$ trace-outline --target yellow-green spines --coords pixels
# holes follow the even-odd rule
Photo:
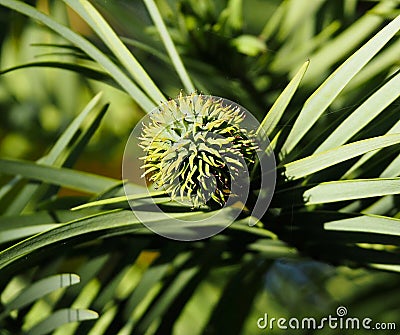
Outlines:
[[[193,94],[188,96],[180,95],[176,100],[172,100],[162,105],[150,115],[150,121],[144,125],[140,139],[140,144],[146,155],[141,158],[144,162],[142,168],[146,170],[143,175],[153,182],[155,187],[165,189],[174,199],[178,197],[184,200],[188,200],[195,207],[214,202],[223,206],[231,192],[231,184],[237,181],[243,174],[249,164],[253,163],[258,149],[253,132],[249,132],[241,126],[244,116],[240,109],[224,103],[223,99],[207,96]]]

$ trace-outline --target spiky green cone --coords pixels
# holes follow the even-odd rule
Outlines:
[[[223,100],[213,97],[194,94],[187,96],[181,94],[176,100],[172,100],[160,106],[157,111],[150,115],[150,122],[143,126],[140,145],[144,150],[146,155],[140,159],[145,160],[142,168],[146,170],[143,175],[153,182],[156,189],[163,189],[170,194],[172,199],[179,198],[183,201],[189,201],[193,207],[199,207],[203,205],[217,204],[223,206],[231,193],[231,185],[240,181],[248,174],[249,165],[254,163],[258,146],[256,142],[254,132],[245,130],[241,125],[244,118],[244,114],[239,107],[224,104]]]

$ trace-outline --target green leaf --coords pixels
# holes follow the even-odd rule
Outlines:
[[[77,274],[65,273],[63,274],[59,274],[49,277],[40,280],[27,286],[27,288],[17,295],[15,299],[6,304],[6,310],[7,312],[11,311],[15,309],[19,309],[28,305],[33,302],[58,289],[74,285],[80,282],[80,278]]]
[[[358,232],[362,232],[378,234],[384,234],[391,235],[400,236],[400,220],[392,218],[380,216],[365,215],[358,217],[335,221],[328,222],[323,225],[326,230],[343,231]]]
[[[58,227],[34,236],[14,245],[7,249],[0,252],[0,269],[8,265],[30,253],[41,248],[59,243],[67,239],[76,238],[82,238],[87,234],[94,233],[114,228],[128,225],[132,225],[138,228],[141,226],[131,211],[114,212],[114,211],[80,219],[63,224]]]
[[[147,193],[137,194],[127,196],[123,196],[105,199],[100,200],[91,202],[72,208],[72,210],[78,210],[91,207],[108,205],[111,204],[125,203],[125,202],[133,200],[144,199],[161,195],[163,195],[166,193],[163,191],[157,191],[155,192],[151,192]]]
[[[1,229],[0,232],[0,244],[16,240],[19,240],[50,229],[54,228],[58,226],[57,224],[41,224],[37,225],[28,225],[24,227],[15,228],[9,229]]]
[[[374,150],[376,151],[369,152],[364,155],[342,176],[342,179],[348,178],[354,171],[362,165],[364,164],[380,151],[381,150]],[[399,121],[385,134],[391,134],[400,133],[400,121]],[[385,170],[380,176],[381,177],[386,177],[384,178],[391,177],[395,177],[398,175],[388,175],[387,170],[396,163],[393,161]]]
[[[396,205],[393,196],[385,196],[369,206],[363,210],[363,213],[367,213],[378,214],[386,213],[392,210]],[[379,177],[382,178],[392,178],[400,176],[400,155],[398,155],[384,170]],[[400,125],[400,122],[397,124]]]
[[[115,235],[121,228],[125,234],[127,229],[131,232],[149,232],[134,215],[131,210],[122,211],[118,210],[113,210],[89,216],[60,225],[54,229],[35,235],[16,244],[7,249],[0,252],[0,270],[8,265],[41,248],[57,245],[61,245],[66,240],[70,240],[74,238],[80,240],[86,240],[89,235],[91,239],[98,237],[103,237]],[[220,224],[216,222],[205,221],[216,214],[214,212],[201,213],[203,212],[194,211],[189,213],[185,212],[178,213],[168,213],[168,217],[164,213],[152,212],[142,212],[142,221],[145,217],[145,223],[153,223],[166,231],[169,229],[179,234],[191,234],[190,229],[196,227],[195,223],[187,228],[181,223],[166,224],[171,221],[171,217],[186,220],[202,220],[196,226],[205,227],[207,224],[214,225]],[[220,215],[222,226],[226,223]]]
[[[47,155],[39,161],[39,163],[51,165],[54,164],[59,157],[62,152],[68,145],[81,127],[83,122],[98,104],[102,96],[102,93],[99,93],[87,104],[83,110],[71,123],[58,139],[55,144]]]
[[[386,71],[390,71],[391,67],[398,61],[398,56],[400,52],[400,40],[393,43],[382,51],[362,69],[346,87],[343,93],[363,87],[362,85],[368,83],[369,80],[373,80],[373,78],[380,75]]]
[[[390,134],[359,141],[344,145],[321,153],[315,154],[299,160],[283,165],[285,175],[289,179],[298,179],[345,161],[371,151],[379,149],[400,143],[400,134]]]
[[[386,215],[391,211],[393,211],[393,209],[396,205],[395,206],[395,201],[392,196],[384,196],[366,208],[362,210],[362,213],[367,214],[382,215]]]
[[[320,204],[333,202],[350,200],[381,196],[400,193],[400,178],[390,178],[386,179],[382,178],[378,178],[374,179],[369,179],[347,180],[322,183],[304,192],[304,200],[307,205]]]
[[[16,175],[54,185],[57,185],[89,193],[98,193],[103,191],[120,182],[114,179],[84,172],[79,171],[66,168],[53,167],[32,162],[19,160],[10,160],[0,159],[0,171],[4,174]]]
[[[36,325],[29,330],[29,335],[42,335],[47,334],[61,326],[65,324],[75,322],[79,322],[96,319],[99,317],[98,313],[90,310],[84,309],[73,309],[67,308],[65,309],[61,309],[53,313],[47,318]]]
[[[333,65],[351,52],[381,25],[385,18],[383,14],[389,12],[398,5],[398,1],[388,0],[390,1],[381,1],[377,3],[377,5],[365,13],[361,18],[354,22],[344,31],[333,39],[328,42],[321,48],[314,53],[310,58],[314,66],[310,68],[310,70],[304,80],[307,85],[319,77]]]
[[[120,36],[121,40],[128,45],[129,45],[145,52],[149,55],[151,55],[157,58],[166,64],[171,65],[171,61],[169,57],[162,51],[158,49],[157,48],[141,42],[137,40],[130,38]]]
[[[31,62],[16,66],[0,71],[0,75],[21,69],[33,67],[45,67],[61,69],[68,70],[80,74],[84,75],[86,78],[95,80],[100,81],[109,85],[117,88],[119,87],[110,77],[107,73],[98,70],[94,68],[74,63],[55,61],[43,61],[39,62]]]
[[[196,91],[191,80],[177,51],[169,33],[162,18],[160,13],[154,1],[152,0],[143,0],[149,12],[151,17],[154,22],[163,42],[166,49],[177,72],[188,94]]]
[[[249,56],[254,57],[258,55],[267,51],[267,47],[266,47],[265,43],[256,36],[252,35],[245,34],[239,36],[231,41],[232,46],[234,46],[237,50],[239,52],[245,55]]]
[[[12,0],[0,0],[0,5],[4,6],[38,21],[51,29],[78,47],[101,65],[114,79],[145,111],[149,112],[156,106],[132,81],[121,69],[103,53],[91,43],[87,40],[67,27],[60,24],[47,15],[20,1]]]
[[[284,2],[286,11],[277,36],[280,41],[287,39],[290,34],[303,22],[313,16],[323,4],[327,0],[317,0],[312,2],[292,1]]]
[[[248,216],[248,217],[238,220],[234,221],[228,228],[229,229],[237,230],[243,232],[243,233],[247,233],[258,236],[264,238],[272,239],[276,240],[277,239],[277,235],[270,231],[264,228],[258,218],[252,216]],[[256,226],[259,225],[259,227]]]
[[[307,100],[296,121],[286,141],[283,146],[281,151],[284,156],[291,152],[298,143],[343,89],[347,84],[368,62],[397,32],[400,28],[400,15],[380,31],[369,41],[349,58],[332,74],[326,80]]]
[[[276,32],[279,28],[279,24],[280,24],[284,16],[287,5],[287,2],[281,2],[274,12],[267,21],[264,26],[259,36],[265,41],[269,40]]]
[[[338,126],[318,148],[314,153],[317,153],[328,150],[341,145],[345,143],[359,131],[381,113],[388,106],[400,96],[400,73],[399,73],[372,95]]]
[[[371,267],[375,269],[387,271],[399,272],[400,274],[400,265],[384,264],[369,264],[370,266]]]
[[[221,29],[222,32],[228,34],[226,33],[241,31],[243,28],[243,0],[229,0],[226,6],[218,18],[216,26]]]
[[[114,31],[107,22],[90,2],[85,0],[80,1],[64,0],[76,13],[78,13],[93,30],[103,41],[125,68],[132,76],[140,86],[152,99],[154,103],[158,104],[163,101],[165,101],[165,97],[154,83],[147,73]]]
[[[337,20],[331,23],[327,26],[317,35],[308,40],[306,44],[299,41],[295,36],[292,37],[295,41],[284,44],[279,50],[275,56],[273,61],[271,64],[271,70],[275,71],[279,73],[286,73],[289,69],[291,73],[298,68],[299,64],[305,59],[309,57],[313,50],[315,50],[327,44],[332,37],[337,31],[341,27],[341,23]],[[294,46],[291,44],[295,44]]]
[[[89,142],[99,127],[108,109],[109,105],[110,104],[106,104],[94,114],[93,118],[90,121],[86,128],[82,129],[76,141],[66,148],[64,155],[60,160],[60,166],[71,168],[75,164],[79,157],[87,146]]]
[[[34,213],[26,215],[8,216],[0,216],[0,231],[9,229],[14,228],[19,228],[24,227],[28,225],[36,225],[45,224],[60,223],[70,221],[82,217],[82,212],[72,212],[68,210],[58,210],[54,211],[38,211]]]
[[[258,240],[248,245],[247,249],[251,251],[256,251],[260,253],[265,257],[269,259],[286,258],[293,258],[298,257],[298,252],[295,248],[290,246],[284,242],[280,240],[262,239],[258,239]]]
[[[298,87],[309,65],[309,61],[306,61],[299,70],[274,103],[270,110],[265,117],[262,122],[257,132],[258,134],[262,129],[267,137],[271,135],[284,113],[286,109]]]
[[[380,175],[381,178],[386,178],[395,177],[400,175],[400,155],[398,155],[385,169]]]

